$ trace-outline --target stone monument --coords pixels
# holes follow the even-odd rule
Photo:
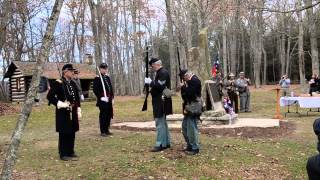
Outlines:
[[[226,114],[225,110],[222,104],[222,95],[220,92],[220,80],[214,78],[211,80],[207,80],[211,78],[211,67],[209,54],[207,32],[207,28],[203,28],[205,29],[200,30],[199,37],[199,47],[193,47],[189,49],[188,53],[187,64],[187,68],[191,71],[198,76],[202,83],[202,97],[204,101],[206,110],[200,118],[203,125],[218,124],[231,124],[237,119],[237,115]],[[175,115],[167,116],[167,120],[172,121],[180,121],[183,117],[183,115],[179,115]]]

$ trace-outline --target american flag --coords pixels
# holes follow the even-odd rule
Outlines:
[[[216,54],[215,61],[214,60],[212,68],[211,72],[213,77],[215,77],[218,72],[219,74],[220,68],[219,56],[217,55]]]

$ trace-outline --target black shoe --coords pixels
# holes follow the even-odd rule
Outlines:
[[[171,145],[166,145],[168,146],[161,148],[163,149],[167,149],[171,148]]]
[[[249,110],[244,111],[250,113],[252,111]]]
[[[107,137],[108,135],[105,133],[101,133],[102,138],[103,137]]]
[[[199,153],[199,149],[193,149],[195,150],[187,151],[185,152],[189,155],[195,155]]]
[[[113,133],[109,132],[105,133],[108,135],[113,135]]]
[[[165,149],[166,148],[162,148],[161,146],[159,147],[154,147],[154,148],[149,151],[151,152],[159,152]]]
[[[80,157],[76,154],[74,153],[72,154],[68,157],[76,158]]]
[[[192,147],[187,146],[187,147],[182,150],[184,151],[192,151]]]
[[[64,156],[60,157],[60,160],[64,161],[68,161],[72,160],[72,157],[67,156]]]

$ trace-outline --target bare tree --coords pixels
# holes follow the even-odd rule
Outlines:
[[[90,6],[91,18],[91,22],[93,35],[94,43],[94,53],[95,61],[98,65],[99,64],[102,62],[102,21],[101,4],[101,0],[97,0],[97,3],[96,3],[92,0],[88,0],[89,8]]]
[[[175,51],[173,33],[173,23],[172,19],[171,4],[172,6],[171,0],[165,0],[166,6],[167,27],[168,35],[169,51],[170,59],[170,63],[171,81],[171,87],[172,89],[176,89],[177,78],[176,67],[177,64],[175,58]]]
[[[312,73],[319,75],[319,66],[318,49],[317,36],[317,32],[316,21],[317,17],[313,10],[313,7],[312,7],[308,9],[307,9],[308,27],[308,28],[310,35],[311,50],[312,64]],[[311,6],[312,4],[312,0],[304,0],[306,6]]]
[[[11,179],[12,171],[13,167],[15,163],[18,149],[20,144],[24,129],[26,125],[31,112],[34,101],[35,96],[39,87],[40,77],[42,73],[43,69],[43,65],[49,56],[50,46],[52,42],[54,32],[59,16],[61,8],[63,4],[63,0],[56,0],[54,5],[52,11],[43,40],[39,55],[37,61],[35,69],[33,73],[31,85],[30,89],[28,91],[27,97],[22,109],[19,117],[17,123],[15,130],[13,133],[9,147],[2,170],[1,179],[3,180],[7,180]]]
[[[303,38],[304,33],[303,26],[303,21],[301,11],[297,11],[296,13],[298,17],[299,34],[298,37],[298,44],[299,62],[299,70],[300,84],[303,85],[304,85],[305,81],[305,67],[304,54],[304,50],[303,45],[304,47]],[[301,0],[296,0],[297,7],[300,8],[301,8]]]

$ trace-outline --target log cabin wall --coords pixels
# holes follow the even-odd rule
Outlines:
[[[16,69],[13,74],[10,78],[10,98],[12,102],[23,102],[25,99],[26,93],[24,76],[23,75],[19,70],[20,69]]]

